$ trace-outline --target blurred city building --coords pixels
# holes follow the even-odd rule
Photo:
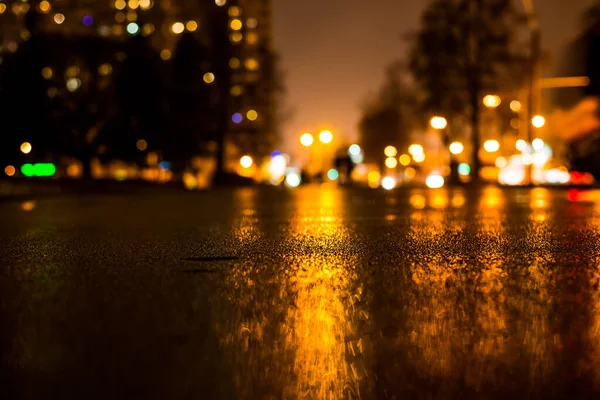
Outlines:
[[[226,130],[218,133],[212,132],[205,135],[209,142],[220,142],[214,136],[225,135],[225,169],[235,170],[240,157],[247,155],[259,161],[273,151],[276,139],[276,61],[272,46],[272,27],[271,4],[269,0],[52,0],[45,1],[0,0],[0,62],[14,54],[37,33],[44,38],[50,38],[54,46],[63,47],[54,65],[42,66],[40,73],[48,84],[48,97],[57,98],[63,95],[73,97],[75,92],[83,92],[89,83],[103,81],[107,88],[109,77],[117,75],[132,49],[131,38],[144,38],[164,65],[158,68],[162,71],[177,71],[174,61],[180,43],[186,38],[194,38],[194,46],[187,45],[184,59],[190,57],[190,49],[202,54],[192,55],[199,60],[196,74],[200,83],[214,89],[197,94],[208,97],[207,107],[227,109],[227,127],[213,122],[203,125],[208,130]],[[82,55],[95,49],[82,49],[86,44],[96,46],[102,56],[92,57]],[[221,21],[215,15],[224,11],[228,19],[221,22],[228,26],[216,30],[213,26]],[[198,114],[196,118],[215,118],[218,112]],[[225,60],[226,70],[219,70],[217,57]],[[227,88],[218,87],[219,82],[226,82]],[[187,124],[196,128],[201,124]],[[216,38],[215,33],[226,37]],[[53,57],[46,52],[46,59]]]

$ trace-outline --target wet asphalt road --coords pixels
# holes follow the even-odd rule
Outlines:
[[[252,188],[192,194],[63,197],[0,203],[0,343],[2,398],[105,399],[109,398],[178,399],[318,399],[359,398],[370,399],[531,398],[598,398],[600,391],[600,192],[535,189],[407,189],[391,192],[325,187],[307,187],[293,191],[264,188]]]

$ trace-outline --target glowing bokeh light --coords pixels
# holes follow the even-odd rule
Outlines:
[[[520,111],[522,107],[522,103],[517,100],[513,100],[510,104],[510,109],[515,113]]]
[[[14,176],[16,172],[16,168],[14,166],[10,165],[9,165],[5,167],[4,171],[6,175],[10,177]]]
[[[398,163],[397,159],[394,157],[388,157],[385,162],[386,167],[390,169],[396,168]]]
[[[413,144],[409,146],[408,150],[410,154],[414,156],[418,154],[423,154],[424,152],[424,150],[422,146],[418,144]]]
[[[354,144],[350,146],[348,152],[350,156],[359,156],[361,153],[361,149],[359,145],[355,144]]]
[[[321,132],[319,136],[320,141],[325,144],[331,143],[333,139],[333,135],[331,131],[327,130],[325,130]]]
[[[500,149],[500,145],[498,141],[496,140],[487,140],[484,144],[484,148],[486,152],[492,153],[496,152]]]
[[[136,142],[136,146],[139,151],[144,151],[147,149],[148,145],[145,139],[140,139]]]
[[[295,172],[291,172],[286,175],[285,182],[286,186],[294,188],[299,186],[301,183],[301,178],[299,174]]]
[[[247,119],[251,121],[253,121],[257,120],[258,116],[258,115],[257,111],[253,110],[249,110],[246,115]]]
[[[399,162],[402,166],[406,166],[410,165],[411,159],[409,155],[407,154],[402,154],[399,158]]]
[[[230,28],[235,31],[237,31],[241,30],[243,25],[241,20],[239,19],[233,19],[230,23]]]
[[[300,138],[300,142],[303,146],[307,147],[311,146],[314,142],[314,138],[313,138],[312,134],[308,133],[303,133]]]
[[[203,75],[203,81],[208,84],[210,84],[214,82],[215,80],[215,76],[212,72],[208,72]]]
[[[58,13],[54,15],[54,22],[59,25],[65,22],[65,17],[62,13]]]
[[[413,160],[418,163],[421,163],[425,161],[426,157],[424,153],[420,153],[413,155]]]
[[[174,22],[171,27],[171,31],[175,34],[180,34],[184,31],[185,27],[183,23],[181,22]]]
[[[545,126],[546,121],[544,117],[540,115],[538,115],[532,118],[532,123],[535,128],[541,128]]]
[[[23,154],[29,154],[32,150],[32,146],[29,142],[25,142],[21,144],[20,149]]]
[[[253,161],[252,157],[246,155],[240,158],[240,165],[244,168],[249,168],[253,165]]]
[[[533,149],[538,151],[543,149],[545,144],[543,140],[539,138],[537,138],[532,141],[532,145]]]
[[[138,24],[134,22],[129,22],[131,23],[128,23],[126,28],[127,32],[131,35],[135,35],[138,34],[140,29]]]
[[[387,176],[383,178],[381,182],[381,186],[386,190],[391,190],[395,188],[396,186],[396,181],[393,177],[389,176]]]
[[[449,149],[452,154],[457,155],[463,153],[464,149],[464,145],[460,142],[454,142],[450,144]]]
[[[197,22],[193,20],[191,20],[186,23],[186,29],[191,32],[195,32],[197,30],[198,26]]]
[[[499,96],[495,95],[486,95],[483,99],[483,103],[486,107],[491,109],[496,108],[501,104],[501,100]]]
[[[437,173],[433,173],[427,177],[426,181],[426,185],[428,188],[435,189],[443,187],[445,182],[443,177]]]
[[[395,157],[398,153],[397,148],[393,146],[389,145],[391,146],[387,146],[384,150],[384,153],[386,157]]]
[[[242,122],[243,121],[243,117],[241,113],[234,113],[232,116],[232,121],[236,124],[238,124]]]
[[[519,139],[516,143],[516,149],[522,152],[526,150],[527,146],[527,142],[525,140]]]
[[[496,167],[501,168],[503,168],[507,166],[508,165],[508,161],[503,157],[498,157],[495,161],[495,163]]]
[[[458,171],[459,175],[466,176],[468,176],[471,172],[471,168],[469,164],[467,163],[462,163],[458,165]]]
[[[447,126],[447,121],[444,117],[434,116],[430,121],[430,123],[431,127],[437,130],[441,130],[446,128]]]
[[[327,175],[328,179],[332,181],[336,181],[339,177],[339,172],[335,169],[330,169],[327,173]]]
[[[89,15],[87,15],[83,17],[82,20],[83,25],[87,26],[88,27],[92,25],[93,25],[93,17]]]

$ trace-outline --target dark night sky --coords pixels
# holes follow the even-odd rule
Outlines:
[[[360,114],[360,104],[368,93],[376,90],[382,81],[384,66],[394,59],[405,57],[407,46],[401,38],[403,33],[417,28],[421,11],[428,2],[421,0],[274,0],[275,47],[280,51],[288,90],[287,103],[294,111],[293,117],[285,127],[283,148],[293,152],[299,136],[302,132],[328,128],[352,141],[357,138],[356,127]],[[582,12],[595,0],[536,0],[536,4],[544,36],[544,48],[555,53],[578,32]]]

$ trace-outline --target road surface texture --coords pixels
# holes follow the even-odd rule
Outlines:
[[[0,299],[1,399],[311,399],[596,398],[600,395],[600,192],[539,189],[403,189],[391,192],[316,186],[290,190],[271,188],[222,189],[194,194],[64,196],[26,201],[0,203]]]

